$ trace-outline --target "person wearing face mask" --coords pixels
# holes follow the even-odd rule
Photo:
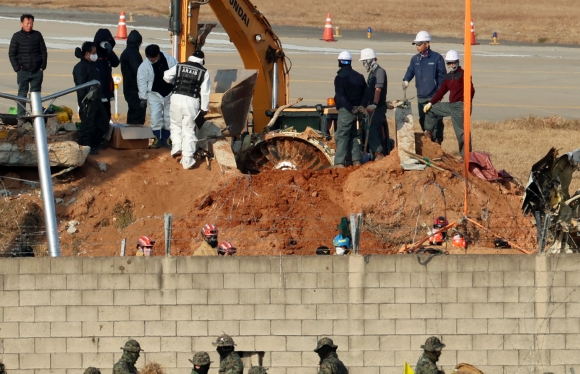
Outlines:
[[[171,93],[173,89],[173,85],[164,80],[164,73],[171,68],[177,65],[177,61],[171,56],[165,52],[161,52],[158,45],[152,44],[147,46],[145,50],[146,58],[139,67],[137,75],[138,88],[141,108],[149,107],[150,117],[150,125],[155,137],[154,143],[149,148],[156,148],[163,147],[171,149],[170,140],[170,113]]]
[[[110,31],[104,28],[98,30],[95,35],[93,42],[96,43],[98,59],[96,62],[96,66],[100,73],[101,79],[100,78],[102,94],[101,101],[103,102],[109,121],[111,118],[111,102],[115,100],[114,95],[114,84],[112,76],[112,68],[118,67],[120,63],[119,59],[113,50],[116,44],[116,43]]]
[[[318,374],[348,374],[348,370],[339,358],[336,352],[338,346],[333,343],[333,340],[327,337],[324,337],[317,341],[317,346],[314,350],[318,355],[320,359],[319,366],[319,370]]]
[[[113,367],[113,374],[138,374],[135,364],[140,356],[140,352],[143,351],[140,347],[139,343],[135,340],[131,339],[126,342],[124,347],[120,348],[124,351],[123,352],[122,356],[119,360]]]
[[[201,234],[203,238],[202,244],[194,251],[193,256],[218,256],[218,230],[216,226],[212,224],[205,224],[201,230]]]
[[[227,334],[223,334],[217,338],[215,342],[211,342],[216,348],[216,350],[220,356],[220,366],[217,374],[243,374],[243,370],[244,368],[243,363],[240,357],[234,350],[235,343],[231,337]]]
[[[127,41],[127,46],[120,56],[120,63],[123,80],[123,94],[128,105],[127,118],[127,124],[143,125],[145,123],[146,109],[141,106],[141,102],[139,96],[137,81],[137,74],[139,67],[143,61],[139,49],[142,43],[142,35],[136,30],[132,30],[129,34]]]
[[[195,353],[192,359],[188,360],[193,364],[193,368],[191,374],[207,374],[211,363],[210,358],[208,353],[203,351]]]
[[[417,100],[418,104],[419,120],[422,130],[425,131],[425,114],[423,108],[442,85],[446,73],[445,64],[443,58],[440,54],[430,49],[431,35],[426,31],[420,31],[416,36],[412,44],[415,45],[418,53],[412,57],[410,64],[404,76],[402,86],[405,91],[408,87],[410,82],[414,77],[417,93]],[[425,133],[426,137],[441,144],[443,140],[443,120],[439,117],[437,127],[437,133]]]
[[[464,70],[460,67],[458,51],[451,50],[446,53],[445,59],[450,72],[446,75],[442,85],[432,98],[424,107],[424,111],[427,115],[425,121],[425,132],[434,133],[438,131],[438,119],[449,116],[451,117],[458,144],[461,157],[465,156],[464,155]],[[449,102],[444,103],[440,102],[448,91],[449,93]],[[475,89],[471,81],[471,100],[473,100]]]
[[[93,86],[92,87],[83,89],[77,91],[77,100],[79,107],[79,114],[81,121],[81,127],[79,133],[79,144],[91,147],[90,154],[97,155],[102,146],[103,137],[108,130],[109,122],[105,109],[101,100],[102,92],[99,87]],[[81,60],[73,67],[73,77],[75,85],[80,85],[88,82],[92,80],[100,80],[100,74],[95,66],[95,62],[98,58],[95,43],[86,41],[81,48],[75,48],[75,56]]]
[[[174,84],[170,110],[171,124],[171,141],[172,147],[171,154],[173,158],[181,158],[180,163],[184,169],[191,169],[195,164],[194,154],[196,149],[197,138],[195,132],[195,121],[198,116],[204,117],[209,109],[210,83],[210,73],[204,66],[204,53],[200,50],[195,50],[186,63],[180,63],[165,72],[164,77],[165,81]]]
[[[416,367],[414,371],[415,374],[445,374],[443,370],[441,370],[437,367],[436,363],[439,359],[442,350],[445,346],[438,337],[432,336],[427,339],[424,345],[420,346],[424,351],[424,352],[418,361]]]
[[[375,50],[367,48],[361,51],[360,60],[368,73],[366,90],[362,100],[362,105],[366,107],[367,115],[370,121],[370,125],[368,143],[370,152],[373,156],[374,160],[379,160],[389,153],[387,146],[387,142],[389,138],[386,116],[387,106],[386,98],[387,94],[387,78],[386,71],[378,65]]]

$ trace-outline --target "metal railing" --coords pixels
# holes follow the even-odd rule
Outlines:
[[[99,86],[101,82],[93,80],[84,84],[42,97],[40,92],[30,92],[30,99],[0,92],[0,98],[2,98],[16,101],[18,105],[29,103],[31,104],[31,115],[26,117],[34,120],[34,130],[37,153],[39,177],[40,181],[47,238],[50,256],[55,257],[60,257],[60,246],[56,216],[55,203],[51,175],[46,132],[44,118],[49,116],[43,113],[42,103],[51,100],[51,105],[53,101],[60,97],[79,90],[93,86]]]

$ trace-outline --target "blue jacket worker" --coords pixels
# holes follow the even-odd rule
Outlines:
[[[357,127],[357,121],[362,122],[362,113],[364,109],[361,104],[366,85],[363,75],[359,73],[352,68],[352,59],[351,54],[347,51],[342,51],[338,57],[338,61],[339,69],[334,80],[335,94],[335,101],[338,112],[337,128],[334,135],[336,146],[336,151],[334,159],[334,167],[341,168],[345,166],[347,155],[354,166],[360,166],[360,158],[359,131]]]
[[[403,79],[403,89],[406,90],[410,82],[414,77],[417,93],[417,100],[418,104],[419,120],[422,130],[425,131],[425,114],[423,108],[431,99],[442,85],[446,74],[445,62],[442,56],[438,53],[430,49],[431,35],[426,31],[420,31],[416,36],[412,44],[416,46],[418,53],[412,57],[410,64]],[[440,145],[443,140],[443,132],[444,130],[442,118],[438,118],[437,129],[436,133],[431,134],[431,140],[438,142]]]

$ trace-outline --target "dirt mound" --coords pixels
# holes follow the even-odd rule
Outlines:
[[[451,221],[462,218],[465,184],[462,174],[463,164],[443,152],[439,146],[417,135],[417,147],[425,157],[441,159],[440,166],[450,171],[442,172],[429,167],[423,171],[402,171],[397,151],[380,161],[343,169],[331,169],[318,172],[300,171],[276,171],[235,178],[196,202],[196,208],[189,213],[193,218],[177,222],[173,233],[180,244],[175,247],[179,254],[190,255],[200,242],[199,229],[204,223],[215,223],[220,229],[220,239],[233,242],[240,255],[285,254],[312,254],[317,247],[323,245],[331,247],[340,218],[352,213],[363,213],[364,219],[361,241],[361,253],[394,253],[399,246],[424,237],[434,218],[444,215]],[[534,247],[534,228],[528,219],[523,217],[519,208],[521,188],[515,185],[492,184],[470,176],[470,192],[469,207],[470,217],[503,238],[527,248]],[[457,229],[479,247],[492,247],[495,237],[487,230],[470,225]]]
[[[170,157],[167,150],[102,151],[97,157],[90,156],[84,166],[55,180],[54,189],[63,255],[98,256],[114,256],[119,254],[122,239],[127,238],[127,255],[135,255],[135,243],[140,236],[147,235],[157,240],[154,250],[155,255],[165,254],[163,213],[173,213],[173,236],[171,254],[176,255],[191,255],[200,243],[199,229],[206,223],[215,223],[220,230],[220,240],[230,240],[238,249],[238,255],[312,254],[318,246],[331,247],[341,218],[352,213],[363,213],[361,253],[393,253],[402,245],[423,237],[434,218],[443,214],[451,221],[462,217],[464,188],[462,165],[452,157],[442,152],[439,146],[430,142],[423,143],[418,136],[417,145],[425,157],[440,159],[439,164],[450,171],[441,172],[429,167],[423,171],[402,171],[396,151],[380,161],[342,169],[329,169],[317,172],[303,171],[272,171],[256,175],[222,174],[214,161],[211,171],[202,164],[193,170],[186,171]],[[499,235],[526,248],[534,248],[535,228],[521,215],[519,188],[490,183],[470,177],[469,216]],[[471,247],[467,253],[495,253],[492,234],[471,225],[459,229],[479,248]],[[19,182],[11,188],[23,190],[17,201],[43,205],[36,191],[26,191],[26,186]],[[17,169],[18,178],[35,180],[30,171]],[[69,221],[78,221],[77,233],[68,233]],[[43,227],[34,230],[32,237],[44,238]],[[466,252],[448,247],[453,254]],[[0,170],[0,176],[15,170]],[[100,170],[103,162],[107,171]],[[517,253],[504,250],[500,253]]]

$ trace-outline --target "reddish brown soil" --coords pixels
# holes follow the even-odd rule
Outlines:
[[[230,240],[238,249],[238,255],[312,254],[319,245],[331,247],[340,218],[352,213],[363,213],[364,220],[361,241],[361,253],[395,253],[402,244],[408,244],[426,235],[422,223],[430,226],[435,216],[444,215],[451,221],[463,217],[464,181],[450,173],[428,168],[424,171],[402,172],[396,152],[380,161],[361,166],[317,172],[303,171],[274,171],[251,176],[237,173],[222,175],[215,161],[210,172],[203,164],[193,170],[186,171],[170,157],[167,150],[138,150],[128,151],[106,150],[96,157],[90,156],[88,162],[55,185],[55,197],[64,199],[65,204],[75,197],[71,205],[57,204],[57,210],[63,255],[105,256],[119,254],[121,239],[127,238],[127,255],[134,255],[137,238],[146,234],[157,240],[154,252],[158,255],[165,254],[163,213],[173,213],[173,238],[171,251],[173,255],[191,255],[200,242],[199,229],[206,223],[215,223],[220,231],[220,240]],[[520,208],[521,197],[513,194],[519,189],[492,184],[470,177],[469,216],[499,235],[525,248],[534,248],[534,229],[529,219],[522,216]],[[450,253],[518,253],[518,250],[492,250],[494,237],[470,224],[464,233],[473,241],[468,250],[447,247]],[[428,158],[443,157],[442,166],[462,174],[462,164],[442,152],[437,144],[421,144],[420,139],[417,145]],[[115,227],[115,205],[131,206],[135,222],[122,229]],[[66,223],[71,220],[80,221],[77,234],[66,233]],[[100,172],[97,161],[107,162],[107,171]],[[37,196],[24,195],[20,198],[41,203]],[[482,220],[482,209],[487,209],[487,220]]]

